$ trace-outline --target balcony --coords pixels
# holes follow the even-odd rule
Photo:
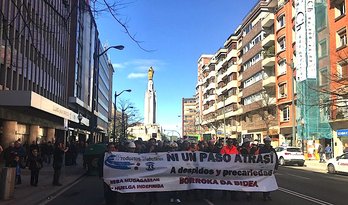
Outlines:
[[[262,66],[264,67],[268,67],[276,65],[275,64],[275,57],[267,57],[262,60]]]
[[[209,90],[211,89],[215,89],[215,83],[211,83],[206,87],[204,88],[203,93],[205,93]]]
[[[226,86],[225,86],[227,90],[228,90],[234,87],[238,88],[238,81],[237,80],[233,80],[229,82],[228,82]]]
[[[275,39],[275,38],[274,34],[270,34],[266,36],[265,39],[262,40],[262,47],[269,47],[273,45],[274,45]]]
[[[273,13],[269,13],[261,22],[262,27],[269,27],[273,25],[274,23],[274,15]]]
[[[276,82],[276,80],[275,76],[271,76],[267,77],[267,78],[263,80],[262,85],[264,87],[271,87],[275,86]]]
[[[238,72],[238,68],[239,66],[235,64],[234,64],[229,67],[228,68],[226,72],[226,75],[229,75],[234,72]]]

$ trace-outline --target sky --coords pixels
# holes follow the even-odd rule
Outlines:
[[[197,80],[197,64],[199,57],[203,54],[213,54],[221,48],[226,40],[235,30],[258,0],[128,0],[122,0],[123,6],[118,11],[118,17],[126,21],[131,35],[141,42],[140,46],[152,52],[147,52],[143,50],[127,35],[123,29],[111,16],[106,13],[101,14],[96,17],[101,42],[110,46],[115,45],[125,45],[124,50],[109,49],[108,54],[115,69],[113,77],[113,91],[118,93],[126,89],[132,89],[130,93],[125,92],[117,98],[117,104],[121,100],[131,102],[139,112],[140,117],[143,118],[144,108],[144,98],[148,80],[147,71],[151,65],[154,70],[154,84],[157,97],[157,124],[161,125],[163,129],[181,131],[182,98],[194,97]]]

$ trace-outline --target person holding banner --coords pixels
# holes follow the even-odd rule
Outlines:
[[[244,156],[249,155],[253,154],[251,153],[251,149],[250,142],[251,142],[249,138],[244,138],[242,145],[239,148],[239,153]],[[250,201],[252,198],[252,193],[250,192],[244,192],[246,193],[246,197],[247,201]]]
[[[111,142],[107,144],[106,150],[100,157],[98,161],[99,173],[99,177],[102,178],[103,176],[103,170],[105,154],[110,154],[117,151],[117,149],[114,143]],[[112,204],[115,201],[117,201],[117,192],[113,192],[106,183],[103,182],[103,186],[105,203],[108,205],[108,204]]]
[[[181,201],[179,197],[179,195],[180,195],[178,191],[172,191],[169,193],[170,197],[170,203],[174,203],[174,202],[178,204],[182,202]],[[169,145],[169,152],[173,152],[178,151],[178,144],[175,142],[171,142]]]
[[[275,164],[275,168],[273,169],[277,170],[278,168],[278,157],[275,150],[271,145],[271,138],[267,136],[263,139],[264,143],[264,146],[260,147],[259,152],[260,154],[273,153],[275,154],[276,163]],[[270,192],[263,192],[263,197],[264,201],[268,201],[267,200],[271,201],[272,199],[270,195]]]
[[[237,154],[239,153],[236,145],[237,144],[237,140],[234,138],[228,138],[226,142],[227,145],[223,146],[221,150],[220,149],[220,154]],[[237,192],[235,191],[228,191],[232,193],[231,194],[231,198],[232,200],[236,200],[237,198]],[[223,198],[226,198],[226,196],[228,192],[225,189],[223,192]]]

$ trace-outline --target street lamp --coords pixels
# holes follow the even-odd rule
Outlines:
[[[119,50],[123,50],[124,48],[124,46],[122,45],[119,45],[115,46],[111,46],[106,49],[101,53],[96,56],[98,58],[106,53],[109,49],[113,48]]]
[[[303,118],[302,118],[300,122],[301,124],[301,129],[302,127],[301,131],[302,145],[302,152],[304,155],[304,128],[305,122]]]
[[[116,136],[115,131],[116,133],[116,118],[117,108],[116,104],[117,100],[116,102],[118,96],[122,94],[124,92],[131,92],[131,89],[126,89],[128,90],[122,90],[118,95],[116,91],[115,90],[114,98],[115,102],[114,103],[114,117],[113,132],[113,142],[115,142]]]
[[[93,109],[96,109],[97,105],[95,104],[98,103],[98,97],[99,81],[99,77],[98,78],[97,73],[99,75],[99,58],[105,54],[109,49],[114,48],[112,49],[123,50],[125,46],[121,45],[117,45],[115,46],[110,46],[100,53],[99,54],[99,49],[98,47],[97,52],[94,52],[94,60],[96,61],[96,65],[95,68],[96,68],[95,72],[96,74],[94,75],[93,76],[94,83],[93,96]],[[114,117],[113,138],[114,136],[113,142],[115,142],[115,131],[116,107],[116,91],[115,93],[115,102],[114,106],[115,110]],[[97,118],[94,114],[93,118],[94,120],[94,127],[97,127]],[[130,92],[130,89],[129,91],[126,92]],[[121,94],[123,91],[120,93]]]
[[[135,107],[131,106],[127,106],[126,108],[122,109],[122,131],[123,139],[126,139],[126,126],[125,125],[124,114],[127,109],[132,109]]]

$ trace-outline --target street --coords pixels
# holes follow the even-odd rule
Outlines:
[[[338,204],[346,204],[346,199],[348,192],[346,188],[348,181],[348,176],[342,175],[333,175],[325,173],[319,173],[310,171],[307,167],[300,168],[288,167],[280,167],[279,171],[276,174],[279,190],[272,193],[272,201],[263,202],[262,193],[254,193],[252,201],[247,201],[244,193],[237,193],[238,204],[247,204],[251,205],[262,204],[302,204],[319,204],[323,205]],[[53,205],[63,204],[67,205],[72,204],[99,205],[105,204],[103,197],[102,183],[97,176],[87,176],[56,197],[46,201],[44,204]],[[222,191],[213,191],[213,199],[209,201],[206,192],[197,190],[198,196],[194,197],[193,191],[188,198],[185,192],[181,194],[181,204],[188,204],[193,205],[197,204],[218,205],[224,205],[231,204],[230,196],[229,195],[224,199],[222,196]],[[168,193],[157,193],[158,204],[170,204]],[[149,204],[147,194],[137,194],[136,201],[138,205]],[[122,205],[123,199],[120,199]]]

